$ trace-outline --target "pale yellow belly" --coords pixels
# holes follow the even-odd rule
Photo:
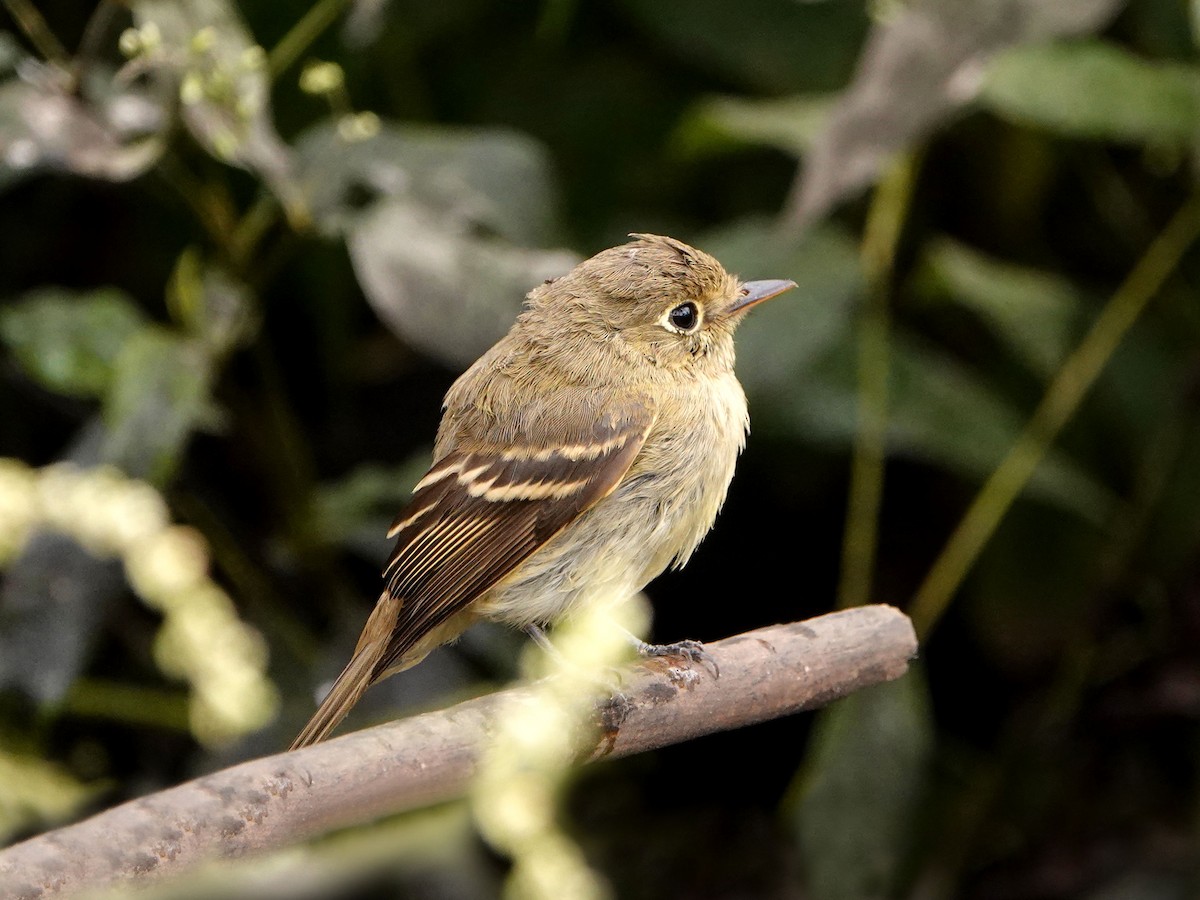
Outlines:
[[[530,557],[520,569],[489,592],[474,605],[478,615],[518,626],[553,622],[584,604],[622,602],[636,593],[674,561],[681,566],[711,527],[724,500],[747,429],[746,399],[732,375],[705,397],[687,396],[680,407],[690,415],[683,427],[652,433],[628,474],[617,489]]]

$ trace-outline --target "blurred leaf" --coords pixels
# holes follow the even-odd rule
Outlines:
[[[748,219],[706,234],[698,243],[745,279],[792,278],[799,287],[748,316],[737,336],[737,372],[748,393],[761,396],[766,404],[784,403],[811,365],[844,341],[855,301],[863,294],[864,284],[856,242],[847,232],[833,225],[813,229],[800,244],[780,231],[773,222],[763,219]]]
[[[950,468],[980,478],[990,474],[1018,436],[1029,415],[995,393],[979,375],[929,348],[901,337],[894,346],[894,381],[895,414],[889,432],[890,446],[939,461]],[[1027,492],[1095,522],[1102,521],[1115,499],[1110,490],[1099,483],[1060,450],[1050,450],[1030,481]]]
[[[553,177],[551,160],[544,147],[524,134],[505,129],[435,127],[384,122],[374,138],[347,142],[330,122],[310,128],[297,142],[296,153],[309,203],[318,225],[327,233],[347,233],[377,204],[393,201],[419,206],[452,220],[468,223],[478,233],[495,235],[517,244],[535,246],[548,242],[556,232],[557,187]]]
[[[181,255],[168,285],[167,302],[172,315],[190,333],[201,340],[213,355],[221,356],[248,342],[258,330],[259,320],[252,293],[246,285],[219,266],[205,265],[196,249],[191,247]]]
[[[112,461],[129,474],[165,483],[177,468],[192,430],[216,419],[209,395],[212,365],[208,348],[151,324],[126,295],[111,288],[77,294],[58,288],[34,292],[10,308],[0,309],[0,335],[30,372],[48,387],[61,393],[103,398],[104,427],[85,428],[68,457],[83,466]],[[86,664],[114,600],[125,592],[125,580],[118,567],[96,559],[70,539],[56,535],[37,535],[13,563],[0,589],[0,685],[18,688],[43,703],[59,701]]]
[[[1194,66],[1143,60],[1114,45],[1094,40],[1014,49],[1001,55],[988,67],[980,98],[985,107],[1012,121],[1039,126],[1073,137],[1127,141],[1149,141],[1192,142],[1200,131],[1200,70]]]
[[[721,0],[622,0],[620,7],[640,26],[691,66],[697,66],[748,89],[778,93],[806,89],[829,90],[844,82],[867,23],[859,2],[833,1],[821,3],[800,3],[793,0],[743,0],[738,4]]]
[[[300,194],[292,172],[291,152],[276,133],[271,111],[265,52],[252,38],[235,6],[227,0],[191,0],[185,4],[167,0],[133,0],[131,7],[139,27],[153,25],[161,35],[161,44],[133,61],[130,66],[167,77],[179,93],[183,121],[194,138],[215,158],[260,174],[286,208],[295,215],[301,215]]]
[[[5,75],[14,70],[25,55],[19,43],[9,31],[0,31],[0,75]]]
[[[979,646],[992,653],[992,659],[1010,674],[1027,676],[1044,671],[1087,637],[1101,570],[1107,562],[1104,553],[1109,547],[1108,534],[1094,527],[1081,527],[1080,522],[1061,513],[1018,506],[1008,512],[972,572],[969,593],[963,606],[966,620],[971,623]]]
[[[985,479],[1008,451],[1029,415],[1019,410],[986,383],[981,375],[941,352],[898,331],[892,335],[892,367],[889,402],[888,453],[933,462],[976,482]],[[756,407],[756,422],[771,427],[790,429],[807,438],[849,444],[857,430],[857,389],[853,365],[853,348],[848,331],[830,353],[811,366],[788,394],[778,394],[779,403]],[[1026,494],[1071,511],[1092,522],[1102,521],[1114,501],[1114,495],[1060,450],[1050,450],[1031,479]]]
[[[58,704],[87,665],[118,599],[129,591],[120,563],[95,557],[72,538],[52,532],[35,533],[16,558],[11,561],[0,584],[0,687],[17,689],[43,704]],[[79,430],[61,459],[80,468],[90,468],[102,462],[107,433],[98,416],[89,419]]]
[[[428,468],[431,456],[428,449],[416,454],[399,467],[385,468],[374,465],[361,466],[339,481],[319,486],[314,499],[313,521],[322,538],[329,543],[352,546],[369,559],[376,560],[385,555],[388,549],[386,534],[397,513],[411,498],[412,489]]]
[[[87,292],[74,292],[58,288],[46,288],[28,294],[15,305],[0,309],[0,337],[29,374],[48,388],[59,393],[78,396],[101,396],[111,384],[118,355],[129,339],[145,326],[145,317],[129,297],[117,289],[102,288]]]
[[[824,124],[833,100],[828,95],[800,95],[762,100],[730,96],[716,96],[705,98],[693,107],[679,126],[675,140],[682,151],[689,154],[711,152],[728,146],[759,145],[775,148],[795,156],[802,156],[810,147]]]
[[[820,218],[840,200],[872,183],[884,164],[899,152],[917,142],[976,95],[981,86],[983,67],[993,54],[1007,46],[1059,36],[1089,33],[1103,26],[1123,6],[1122,0],[969,0],[949,3],[938,0],[913,0],[872,28],[853,80],[831,113],[824,131],[815,142],[807,159],[791,216],[801,228]]]
[[[82,784],[59,766],[38,758],[0,748],[0,842],[30,827],[57,824],[76,814],[83,806],[97,795],[101,787]]]
[[[114,181],[127,181],[143,173],[160,157],[165,145],[165,99],[152,83],[149,87],[122,82],[100,64],[93,65],[77,93],[68,77],[50,66],[28,62],[20,67],[23,79],[0,82],[0,188],[39,171],[55,171]]]
[[[477,237],[464,228],[446,227],[448,222],[417,208],[389,204],[382,206],[349,237],[348,247],[362,286],[381,319],[413,345],[446,362],[466,366],[509,330],[525,294],[539,282],[564,274],[578,261],[576,256],[566,251],[545,251],[516,247],[499,240]]]
[[[918,666],[899,680],[857,692],[818,713],[808,757],[787,807],[803,860],[807,895],[815,900],[865,900],[898,896],[904,860],[913,844],[922,808],[934,738],[926,683]]]
[[[107,720],[127,726],[135,726],[174,731],[184,734],[193,733],[189,719],[189,698],[186,692],[177,688],[154,687],[95,678],[81,678],[73,682],[65,697],[61,711],[65,715]]]
[[[1053,273],[1001,262],[953,240],[944,238],[928,242],[919,277],[925,292],[935,293],[970,310],[979,316],[1011,350],[1036,372],[1044,377],[1051,375],[1070,349],[1078,333],[1078,324],[1081,311],[1079,293],[1067,280]]]
[[[35,535],[9,568],[0,586],[0,687],[17,689],[42,704],[59,702],[88,662],[115,600],[125,592],[125,578],[119,563],[97,559],[72,539],[61,534],[44,533]]]
[[[189,437],[196,428],[216,425],[220,416],[210,397],[213,368],[211,358],[198,342],[182,339],[162,329],[150,327],[141,331],[128,341],[117,360],[116,378],[104,402],[103,414],[108,433],[105,450],[106,458],[133,476],[161,484],[167,482],[178,468]]]
[[[554,190],[545,153],[535,142],[504,131],[386,128],[371,140],[347,144],[327,125],[306,134],[298,150],[316,220],[324,230],[344,234],[359,283],[381,319],[413,345],[439,359],[457,365],[468,365],[509,329],[525,294],[540,281],[566,273],[578,259],[572,252],[535,249],[553,230]]]
[[[1172,433],[1168,437],[1172,459],[1152,460],[1153,470],[1146,474],[1149,478],[1158,480],[1162,487],[1160,500],[1155,505],[1145,541],[1145,552],[1153,562],[1153,571],[1165,573],[1169,576],[1188,571],[1195,563],[1197,550],[1200,546],[1200,504],[1195,501],[1200,495],[1200,420],[1193,403],[1182,412],[1168,412],[1166,426]]]
[[[1142,446],[1167,420],[1177,418],[1180,399],[1189,395],[1196,378],[1196,350],[1197,332],[1194,327],[1181,327],[1179,322],[1164,323],[1153,321],[1153,314],[1133,327],[1113,354],[1097,387],[1094,408],[1110,431],[1110,442],[1123,435],[1129,448]],[[1181,297],[1189,296],[1183,287]]]
[[[857,391],[852,334],[854,304],[863,296],[864,284],[856,242],[843,231],[827,224],[814,228],[800,245],[764,220],[748,220],[708,234],[698,244],[744,278],[793,278],[800,288],[755,311],[738,331],[738,376],[752,398],[754,428],[787,430],[809,439],[849,444],[857,432]],[[887,452],[936,463],[973,480],[984,479],[1005,454],[1023,426],[1026,416],[987,385],[982,376],[935,349],[897,332],[894,338]],[[1112,494],[1058,450],[1050,452],[1028,486],[1030,494],[1074,512],[1093,522],[1100,520],[1113,501]]]

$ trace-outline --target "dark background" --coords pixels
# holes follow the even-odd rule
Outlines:
[[[17,26],[23,3],[0,26],[0,454],[28,464],[107,462],[161,490],[174,520],[197,529],[212,552],[212,576],[265,642],[281,704],[267,723],[225,741],[203,741],[188,724],[188,685],[161,672],[152,647],[162,619],[131,591],[119,569],[60,537],[10,557],[0,589],[0,760],[0,826],[10,841],[207,770],[285,747],[347,657],[377,590],[386,527],[426,462],[442,395],[462,368],[504,330],[530,286],[638,230],[670,234],[710,251],[745,278],[796,278],[801,289],[756,312],[739,336],[739,367],[755,424],[722,516],[687,568],[651,584],[655,640],[712,639],[869,600],[908,608],[958,523],[1045,396],[1072,381],[1071,354],[1097,322],[1116,343],[1062,429],[1028,436],[1042,462],[1013,503],[983,504],[997,528],[963,578],[938,585],[943,600],[921,612],[922,656],[904,681],[804,715],[586,770],[564,798],[563,822],[619,897],[1182,897],[1196,894],[1200,688],[1200,314],[1196,252],[1143,256],[1164,229],[1186,248],[1197,231],[1194,164],[1200,115],[1197,27],[1182,2],[1000,1],[886,3],[683,0],[320,3],[332,25],[299,26],[307,4],[214,1],[184,14],[156,2],[90,5],[50,0],[37,6],[64,53]],[[281,865],[278,883],[313,895],[467,897],[498,895],[506,871],[453,806],[379,825],[388,853],[362,828],[310,858],[321,878]],[[347,729],[440,705],[513,677],[520,636],[486,626],[368,694]],[[852,456],[872,462],[857,410],[873,389],[857,373],[860,346],[888,366],[885,481],[879,511],[847,524]],[[840,589],[846,528],[878,535],[867,595]],[[158,23],[168,53],[146,51],[123,70],[117,40],[134,19]],[[345,86],[323,97],[300,89],[301,72],[318,59],[339,65]],[[235,105],[269,83],[263,69],[231,63],[254,41],[270,52],[269,104]],[[1103,314],[1148,284],[1150,301],[1123,334]],[[76,127],[49,140],[29,129],[58,102]],[[125,344],[141,333],[158,335],[157,351],[135,359]],[[378,135],[347,144],[336,129],[357,123]],[[179,101],[197,71],[206,76],[200,100]],[[280,44],[294,37],[299,52],[283,67]],[[133,125],[113,112],[138,97]],[[32,140],[37,165],[12,164]],[[208,45],[187,43],[208,22]]]

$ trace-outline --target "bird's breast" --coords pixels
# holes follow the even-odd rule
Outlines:
[[[733,374],[712,382],[704,390],[679,391],[671,408],[677,411],[678,422],[668,422],[647,441],[644,464],[634,466],[652,474],[658,501],[657,529],[654,536],[657,553],[651,578],[672,561],[678,566],[685,563],[712,525],[725,499],[748,428],[748,413],[744,394]]]
[[[655,426],[626,476],[614,490],[531,556],[514,574],[488,593],[478,607],[481,615],[519,625],[556,620],[582,604],[624,601],[673,563],[683,565],[710,529],[725,498],[748,425],[746,401],[740,386],[731,373],[729,377],[691,385],[662,400]]]

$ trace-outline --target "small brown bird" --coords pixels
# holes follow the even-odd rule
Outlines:
[[[291,749],[321,741],[342,720],[370,684],[414,665],[482,617],[514,625],[543,640],[541,628],[588,602],[630,598],[669,565],[682,566],[709,530],[725,497],[749,424],[745,395],[734,373],[734,333],[746,310],[795,286],[791,281],[740,282],[709,255],[668,237],[641,234],[628,244],[603,251],[565,275],[534,288],[512,329],[457,380],[446,396],[432,464],[388,533],[397,540],[384,572],[386,583],[348,664]],[[685,644],[644,648],[656,653],[688,649]]]

